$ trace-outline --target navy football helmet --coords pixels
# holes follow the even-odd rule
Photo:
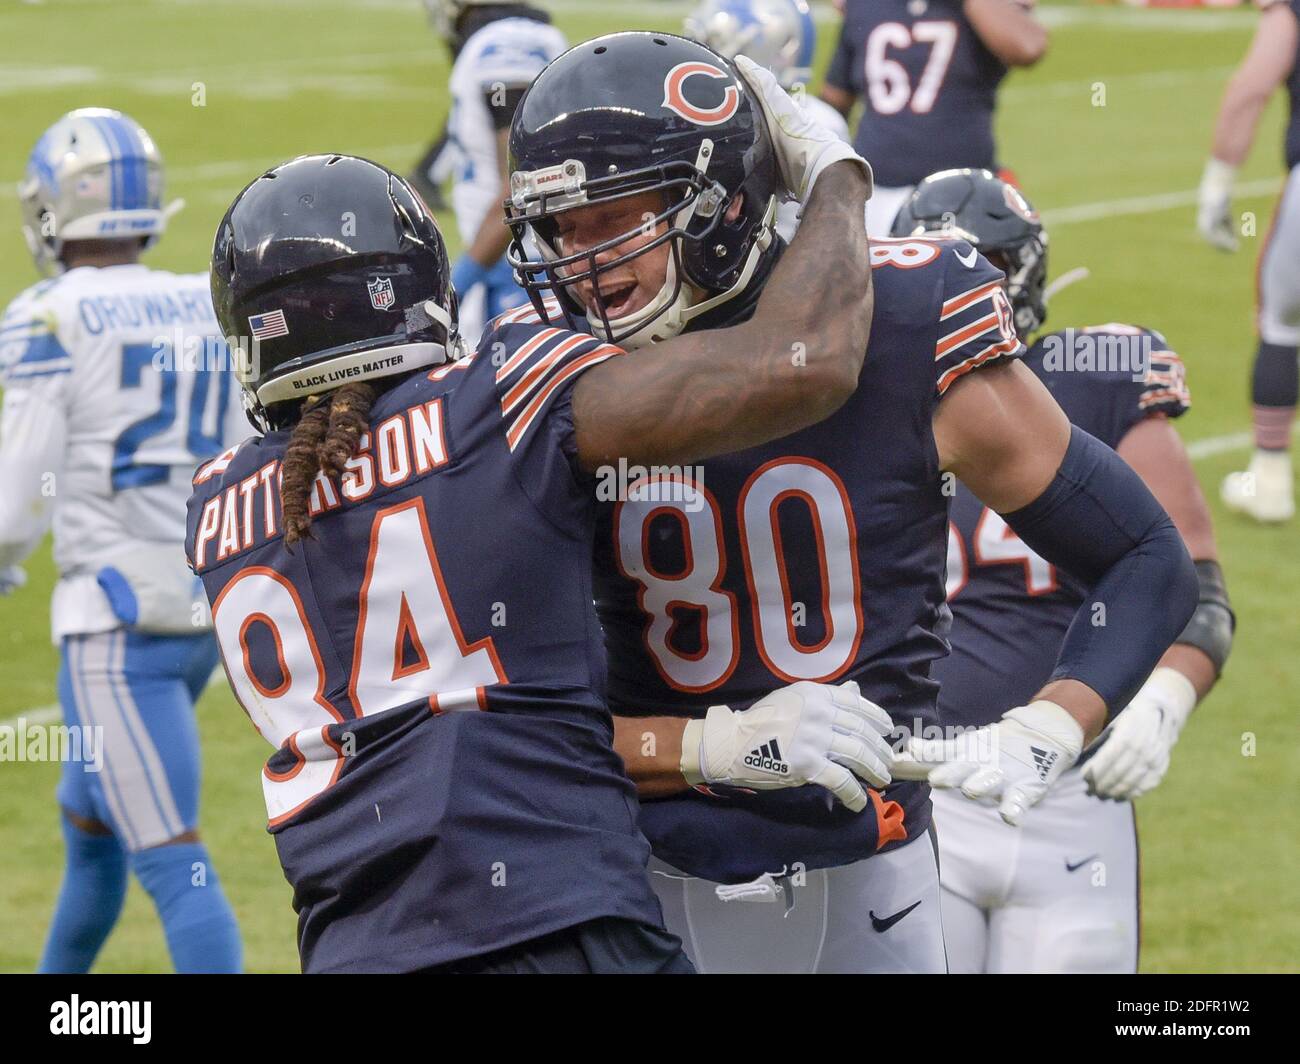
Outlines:
[[[302,156],[264,173],[240,192],[218,227],[212,255],[211,288],[217,319],[228,341],[240,348],[237,371],[251,422],[263,431],[291,422],[303,399],[350,382],[393,378],[461,354],[457,307],[444,240],[432,215],[404,179],[374,162],[347,155]]]
[[[596,335],[628,347],[668,338],[683,330],[690,320],[742,293],[776,244],[773,226],[780,182],[774,153],[760,107],[730,62],[699,43],[665,33],[624,32],[588,40],[554,60],[535,80],[516,111],[509,139],[511,195],[504,208],[514,238],[508,255],[518,280],[545,321],[556,317],[543,297],[554,292],[564,313],[587,320]],[[663,193],[663,207],[654,218],[614,238],[575,254],[562,256],[557,241],[557,215],[587,205],[650,192]],[[657,296],[642,310],[611,319],[599,289],[599,275],[667,243],[671,245],[667,279]],[[652,240],[610,262],[597,265],[596,256],[662,227]],[[568,286],[590,279],[598,308],[590,313]],[[531,262],[525,248],[531,232],[541,259]],[[738,203],[738,214],[728,221],[729,209]]]
[[[1046,318],[1047,236],[1038,214],[1016,187],[984,169],[955,169],[933,174],[920,183],[901,209],[893,225],[892,236],[905,237],[933,233],[966,239],[1008,276],[1007,292],[1014,311],[1017,331],[1025,339],[1040,330]]]

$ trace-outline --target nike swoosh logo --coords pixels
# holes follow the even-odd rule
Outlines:
[[[1100,855],[1095,853],[1075,863],[1071,863],[1067,857],[1065,864],[1067,872],[1072,873],[1088,862],[1098,857]]]
[[[922,903],[920,899],[910,906],[886,918],[879,918],[870,910],[869,914],[874,930],[879,933],[883,933],[887,931]]]
[[[968,256],[955,251],[954,253],[959,261],[968,269],[974,269],[978,255],[977,251],[972,249]]]

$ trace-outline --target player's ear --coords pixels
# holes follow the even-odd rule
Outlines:
[[[725,216],[726,223],[733,223],[740,215],[744,205],[744,193],[742,192],[736,195],[728,206]]]

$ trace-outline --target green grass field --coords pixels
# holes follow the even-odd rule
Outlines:
[[[262,168],[304,151],[364,153],[401,170],[413,163],[445,113],[446,54],[413,0],[50,0],[0,9],[0,97],[6,105],[0,150],[0,298],[6,301],[34,280],[11,190],[39,133],[63,111],[91,104],[123,109],[150,129],[169,163],[169,193],[189,203],[148,261],[164,269],[204,270],[215,225],[234,194]],[[1054,273],[1086,264],[1093,278],[1062,293],[1051,314],[1056,327],[1126,320],[1160,328],[1187,362],[1196,407],[1178,425],[1188,442],[1218,439],[1248,429],[1248,365],[1253,346],[1254,240],[1235,257],[1220,256],[1195,238],[1191,204],[1222,86],[1250,37],[1250,13],[1153,12],[1070,6],[1045,9],[1053,34],[1052,53],[1035,71],[1013,75],[1004,91],[999,127],[1003,155],[1051,225]],[[1296,528],[1261,529],[1225,514],[1217,502],[1217,483],[1246,453],[1240,446],[1203,456],[1196,466],[1215,509],[1223,561],[1239,620],[1237,643],[1226,677],[1186,730],[1165,786],[1141,802],[1144,971],[1300,971],[1300,855],[1292,806],[1300,773],[1295,714],[1300,693]],[[198,709],[204,745],[203,833],[241,921],[250,971],[296,971],[295,918],[270,837],[265,832],[258,768],[268,752],[222,683],[212,685]],[[59,884],[62,854],[54,794],[57,765],[3,763],[0,774],[0,970],[33,970]],[[57,655],[48,638],[47,605],[54,574],[47,545],[28,563],[29,587],[0,603],[0,722],[54,702]],[[169,956],[147,897],[133,884],[123,917],[97,964],[101,972],[167,971]],[[550,5],[572,41],[619,28],[677,28],[684,4],[566,1]],[[1281,101],[1270,109],[1244,180],[1262,194],[1240,200],[1240,209],[1257,212],[1262,237],[1281,174]],[[832,45],[832,26],[822,22],[821,63]]]

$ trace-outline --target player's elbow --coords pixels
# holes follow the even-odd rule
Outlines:
[[[861,362],[851,365],[843,360],[837,360],[808,373],[800,373],[797,366],[793,378],[799,396],[798,407],[809,415],[809,423],[814,423],[828,417],[842,407],[856,391]]]

